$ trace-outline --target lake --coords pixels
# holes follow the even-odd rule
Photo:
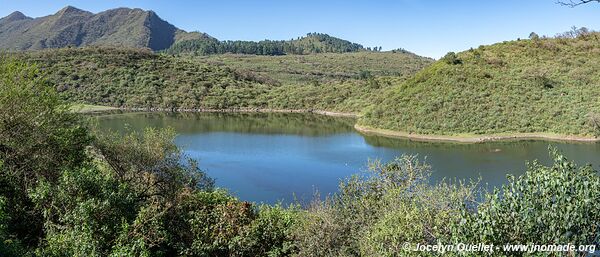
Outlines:
[[[316,191],[322,196],[336,192],[340,180],[365,170],[369,159],[379,159],[386,161],[403,154],[417,155],[433,167],[431,183],[447,179],[481,179],[481,184],[490,188],[507,183],[506,174],[523,175],[527,161],[539,160],[543,164],[551,164],[547,146],[554,145],[570,158],[581,164],[591,163],[596,169],[600,164],[600,144],[588,143],[572,143],[537,141],[512,141],[469,144],[421,142],[408,140],[363,135],[354,130],[352,118],[331,117],[314,114],[282,113],[112,113],[97,115],[99,128],[109,130],[124,131],[126,126],[137,131],[147,127],[173,127],[178,134],[176,144],[182,148],[187,156],[199,160],[199,167],[215,180],[218,187],[226,188],[233,194],[243,200],[268,203],[282,202],[289,203],[295,200],[306,202],[313,198]]]

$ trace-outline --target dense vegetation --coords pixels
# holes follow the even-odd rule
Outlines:
[[[600,76],[597,72],[600,68],[600,34],[581,29],[577,29],[553,38],[540,37],[533,33],[530,40],[520,40],[485,46],[459,53],[448,53],[444,58],[429,66],[404,82],[396,85],[382,95],[380,103],[367,111],[360,123],[367,126],[424,134],[487,134],[498,133],[539,132],[581,135],[593,135],[598,133],[600,106]]]
[[[304,37],[286,41],[284,40],[277,41],[269,40],[265,40],[257,42],[251,41],[222,41],[212,38],[205,38],[181,41],[176,43],[164,52],[171,54],[190,53],[197,55],[222,54],[227,53],[263,55],[305,54],[322,53],[340,53],[364,51],[369,50],[377,51],[381,48],[366,49],[361,45],[320,33],[309,33]]]
[[[76,102],[123,107],[178,109],[224,109],[239,108],[314,109],[358,112],[371,103],[371,99],[386,87],[401,81],[429,63],[429,59],[406,53],[373,53],[331,54],[300,57],[284,56],[271,59],[248,59],[234,56],[223,65],[218,58],[173,57],[142,50],[105,48],[78,48],[74,49],[60,49],[7,54],[39,65],[47,75],[49,82],[53,84],[65,99]],[[347,61],[346,67],[351,67],[344,72],[336,65]],[[403,77],[375,77],[370,74],[399,75]],[[240,64],[248,60],[255,64],[249,66]],[[279,73],[282,68],[288,70],[287,74]]]
[[[80,116],[69,111],[53,89],[47,86],[36,70],[20,63],[2,59],[0,65],[0,256],[170,256],[174,255],[211,256],[235,255],[240,256],[282,255],[290,251],[286,230],[295,221],[295,209],[284,210],[277,206],[265,206],[258,209],[250,203],[242,202],[222,191],[213,189],[212,183],[193,161],[182,162],[185,158],[172,142],[173,131],[158,131],[150,129],[141,134],[136,132],[123,136],[116,134],[98,134],[89,129]]]
[[[72,101],[114,106],[177,108],[224,108],[259,105],[257,98],[269,88],[269,83],[261,83],[260,79],[237,73],[230,69],[207,65],[199,65],[188,60],[159,55],[144,50],[107,48],[79,48],[77,49],[62,49],[20,53],[12,53],[20,58],[36,63],[46,72],[48,79],[65,98]]]
[[[123,135],[97,132],[89,127],[83,117],[72,112],[37,69],[23,63],[3,58],[0,62],[0,256],[350,256],[410,256],[426,254],[405,250],[404,244],[470,243],[517,244],[567,244],[600,246],[600,204],[600,174],[590,166],[578,167],[551,148],[555,163],[548,167],[532,162],[523,177],[511,178],[505,187],[480,196],[476,184],[455,182],[432,185],[428,181],[430,167],[413,156],[402,156],[389,163],[371,162],[367,174],[354,176],[341,183],[339,193],[305,207],[259,206],[237,200],[220,189],[215,189],[211,180],[173,144],[173,131],[148,129]],[[520,255],[524,253],[497,252],[491,255]]]
[[[447,252],[443,254],[411,251],[417,243],[429,245],[460,243],[471,244],[481,243],[502,246],[506,244],[550,244],[599,245],[600,227],[600,208],[593,203],[599,199],[600,178],[597,171],[588,166],[578,167],[551,148],[551,153],[555,160],[552,166],[546,167],[535,162],[530,164],[525,174],[517,178],[510,178],[509,183],[500,189],[480,195],[474,184],[446,183],[431,185],[426,182],[431,169],[413,156],[403,156],[389,163],[372,162],[367,176],[354,176],[340,185],[339,193],[324,201],[317,201],[304,212],[295,231],[295,241],[300,256],[543,256],[548,253],[537,252],[529,253],[496,250],[492,253],[474,252]],[[405,243],[409,243],[410,249],[405,248]]]

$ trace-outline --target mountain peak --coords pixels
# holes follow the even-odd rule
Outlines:
[[[169,48],[175,41],[175,39],[185,36],[185,31],[180,30],[173,25],[161,19],[155,12],[138,8],[118,8],[106,10],[98,13],[94,13],[71,6],[66,6],[53,14],[36,18],[29,18],[19,12],[15,12],[4,18],[0,19],[0,49],[17,49],[21,50],[51,48],[58,48],[68,46],[104,45],[117,46],[147,48],[154,50],[161,50]]]
[[[16,11],[1,19],[3,21],[11,22],[12,21],[22,20],[26,19],[30,19],[30,18],[26,16],[22,13],[18,11]]]
[[[57,12],[57,14],[91,14],[90,12],[82,10],[72,6],[68,5]]]
[[[8,17],[10,17],[20,19],[24,19],[28,17],[24,15],[24,14],[19,11],[16,11],[12,13],[7,16]]]

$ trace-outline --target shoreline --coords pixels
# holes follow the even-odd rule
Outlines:
[[[183,109],[179,108],[177,109],[155,108],[131,108],[115,107],[115,110],[132,111],[160,112],[171,112],[192,113],[190,112],[199,113],[309,113],[322,115],[336,117],[347,117],[356,118],[360,116],[355,113],[349,113],[328,111],[307,109],[279,109],[257,108],[250,108],[228,109]]]
[[[97,105],[81,104],[73,104],[70,109],[72,112],[79,113],[88,114],[93,113],[97,113],[111,111],[118,110],[120,109],[116,107],[106,106]]]
[[[357,124],[354,124],[354,129],[360,133],[370,135],[377,135],[390,138],[399,138],[417,141],[434,142],[461,143],[468,143],[466,144],[505,141],[537,140],[548,141],[566,142],[595,143],[600,142],[600,138],[596,137],[591,137],[542,133],[525,133],[503,134],[479,135],[446,135],[424,134],[417,134],[400,131],[374,128]],[[281,109],[259,108],[243,108],[221,109],[206,109],[202,108],[194,109],[185,109],[179,108],[175,109],[157,108],[140,108],[118,107],[109,107],[107,105],[105,110],[97,110],[100,112],[105,111],[116,110],[140,112],[170,112],[193,113],[309,113],[335,117],[346,117],[357,118],[361,116],[356,113],[350,113],[308,109]]]
[[[372,128],[367,126],[362,126],[355,123],[354,128],[359,132],[365,134],[376,135],[393,138],[401,138],[418,141],[437,142],[468,143],[479,143],[503,141],[539,140],[544,141],[572,142],[589,143],[593,143],[600,142],[600,138],[591,137],[575,136],[541,133],[525,133],[503,134],[481,135],[467,135],[453,136],[439,135],[415,134],[406,132],[383,129]]]

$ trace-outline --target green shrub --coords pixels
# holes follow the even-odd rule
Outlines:
[[[462,213],[461,223],[453,223],[454,241],[461,242],[481,243],[498,245],[511,244],[554,244],[561,245],[569,243],[575,245],[598,245],[600,237],[600,205],[596,204],[600,201],[600,177],[597,171],[592,169],[589,165],[580,167],[569,161],[554,149],[550,150],[555,163],[551,166],[544,166],[536,162],[529,164],[525,174],[517,178],[510,176],[508,184],[488,195],[485,200],[475,211]]]
[[[389,193],[386,197],[387,206],[378,216],[379,220],[367,229],[364,235],[364,239],[360,241],[361,256],[414,256],[419,253],[404,249],[404,244],[408,243],[412,246],[418,243],[422,245],[434,245],[440,242],[449,242],[452,234],[449,224],[459,223],[460,213],[464,210],[464,206],[474,201],[474,184],[454,184],[443,183],[433,186],[424,186],[412,192],[408,197]],[[428,252],[419,254],[428,255]]]
[[[472,187],[444,184],[433,186],[427,183],[430,171],[430,167],[420,161],[414,156],[402,156],[391,162],[384,164],[378,161],[371,162],[368,173],[364,177],[354,176],[340,185],[339,193],[324,201],[313,203],[301,220],[294,233],[300,256],[395,256],[399,255],[410,256],[415,253],[399,252],[405,242],[429,244],[435,243],[439,240],[447,240],[451,234],[447,224],[455,222],[466,201],[472,199]]]
[[[453,65],[461,64],[462,62],[462,60],[458,58],[458,56],[453,52],[448,52],[443,58],[442,56],[442,60],[448,64]]]
[[[0,118],[0,161],[2,165],[0,169],[0,195],[6,203],[4,210],[7,220],[5,232],[10,237],[17,238],[25,248],[37,245],[43,235],[43,219],[42,210],[34,208],[34,204],[29,197],[27,192],[35,187],[40,180],[57,181],[63,169],[75,169],[81,166],[87,159],[85,149],[91,140],[86,128],[77,115],[70,112],[68,105],[61,101],[57,93],[45,83],[44,79],[40,77],[37,69],[14,59],[2,57],[0,61]]]
[[[593,132],[596,137],[600,136],[600,114],[591,112],[587,114],[587,118],[588,118],[587,122],[591,128]]]
[[[19,239],[12,235],[8,229],[10,218],[5,210],[6,208],[6,200],[4,197],[0,197],[0,256],[25,256],[26,252],[21,244]],[[2,166],[0,162],[0,168]]]
[[[272,206],[266,205],[261,205],[258,210],[256,218],[241,231],[240,235],[235,238],[232,243],[232,251],[234,256],[289,256],[297,250],[294,243],[291,232],[296,223],[299,213],[297,207],[284,208],[279,205]]]
[[[56,185],[44,181],[30,194],[39,209],[44,210],[44,216],[45,246],[38,251],[43,255],[50,256],[106,256],[111,248],[111,244],[120,233],[122,222],[126,223],[134,218],[135,212],[140,208],[133,190],[124,184],[119,183],[118,178],[109,171],[92,168],[86,168],[73,171],[65,171]]]

